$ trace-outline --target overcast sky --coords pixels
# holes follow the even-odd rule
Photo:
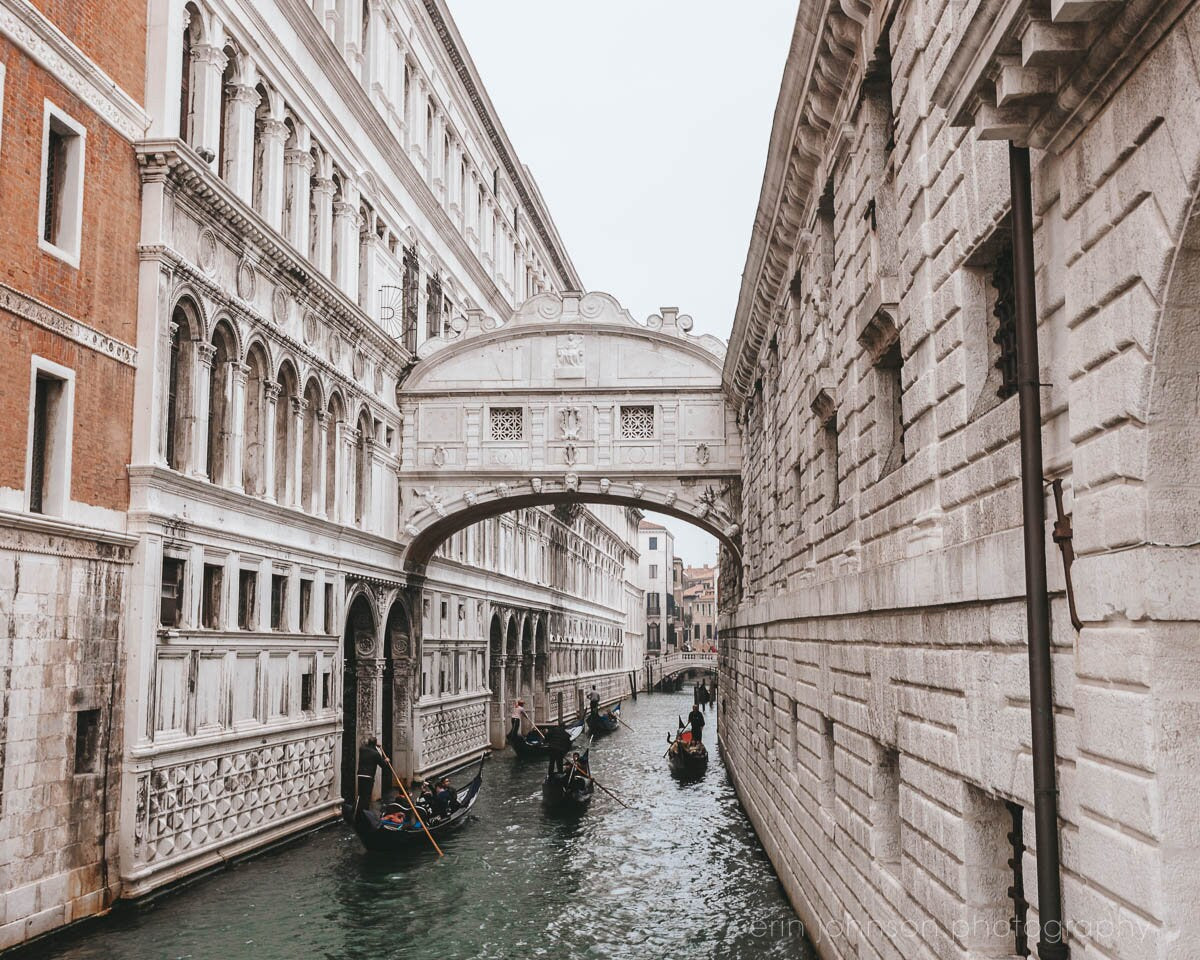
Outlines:
[[[531,169],[586,289],[611,292],[640,321],[663,306],[675,306],[695,320],[693,331],[728,339],[761,181],[773,113],[796,12],[796,0],[759,0],[737,3],[708,0],[449,0],[450,8],[520,159]],[[676,535],[677,552],[691,565],[715,561],[717,541],[686,523],[664,518]]]

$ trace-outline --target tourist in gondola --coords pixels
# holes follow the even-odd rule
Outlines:
[[[595,685],[593,685],[588,695],[588,699],[591,716],[598,716],[601,698]]]
[[[520,737],[523,723],[527,721],[532,724],[532,720],[525,708],[523,700],[519,699],[513,705],[511,713],[511,720],[510,737],[515,739]]]
[[[374,736],[364,741],[358,751],[357,776],[357,788],[355,814],[370,805],[374,787],[376,770],[384,767],[384,760],[378,748],[378,742]]]
[[[457,796],[448,777],[444,777],[439,783],[434,794],[435,813],[440,816],[452,813],[457,805]]]
[[[691,726],[692,734],[692,739],[694,742],[701,743],[703,739],[703,728],[706,722],[703,714],[698,706],[693,706],[688,719]]]
[[[546,743],[550,753],[549,774],[562,773],[564,766],[564,758],[571,748],[572,744],[572,738],[563,724],[557,723],[548,731]]]

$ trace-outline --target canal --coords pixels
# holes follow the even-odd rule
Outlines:
[[[646,695],[622,706],[626,727],[594,743],[591,760],[595,777],[632,805],[627,810],[599,792],[585,817],[563,820],[543,814],[540,788],[545,766],[500,752],[486,764],[484,786],[471,823],[444,842],[444,859],[424,850],[404,861],[366,854],[354,832],[340,823],[261,856],[246,860],[143,908],[123,912],[49,945],[37,954],[62,960],[278,960],[403,958],[407,960],[515,960],[529,957],[705,960],[709,958],[813,958],[771,866],[737,802],[723,765],[717,761],[712,712],[705,732],[714,761],[701,781],[684,785],[670,778],[663,755],[666,734],[690,707],[690,693]]]

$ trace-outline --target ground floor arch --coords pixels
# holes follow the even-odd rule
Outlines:
[[[357,752],[362,740],[374,735],[369,719],[374,696],[360,675],[361,659],[370,656],[374,649],[376,627],[374,610],[366,594],[358,593],[348,608],[343,634],[342,717],[341,786],[343,801],[353,804],[355,800]]]

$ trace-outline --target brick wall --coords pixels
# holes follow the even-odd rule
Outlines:
[[[122,88],[138,102],[142,102],[145,80],[146,19],[147,4],[138,0],[30,0],[61,31]]]

